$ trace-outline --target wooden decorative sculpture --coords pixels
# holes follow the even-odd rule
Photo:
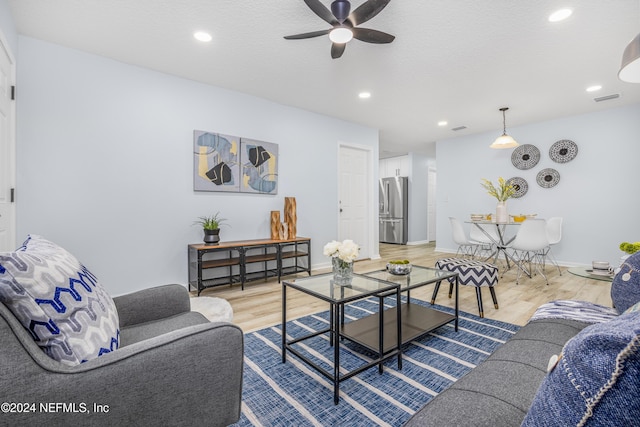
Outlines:
[[[296,238],[297,232],[297,228],[296,226],[297,222],[296,201],[294,197],[285,197],[285,202],[284,213],[285,221],[288,226],[288,238],[292,239]]]
[[[271,211],[271,219],[270,223],[271,237],[272,240],[280,240],[280,230],[281,226],[280,217],[280,211]]]

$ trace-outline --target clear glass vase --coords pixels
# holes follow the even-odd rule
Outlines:
[[[332,263],[334,279],[336,283],[341,285],[350,284],[353,276],[353,262],[350,262],[342,260],[338,257],[332,257]]]

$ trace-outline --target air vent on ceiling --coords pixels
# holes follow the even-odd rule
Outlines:
[[[600,97],[594,98],[595,103],[596,102],[599,102],[608,100],[615,99],[620,97],[620,94],[610,94],[612,95],[608,95]]]
[[[457,127],[451,129],[454,131],[458,131],[468,128],[465,126],[461,126]]]

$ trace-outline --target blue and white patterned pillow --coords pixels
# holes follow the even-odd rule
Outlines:
[[[562,319],[575,320],[590,323],[596,323],[608,321],[616,318],[619,314],[616,309],[585,301],[569,300],[555,300],[540,306],[529,320],[530,321],[545,319]]]
[[[69,366],[73,366],[117,349],[119,345],[119,320],[116,308],[112,299],[94,277],[71,253],[38,235],[30,235],[23,245],[14,252],[0,254],[0,299],[15,315],[47,355]]]
[[[625,314],[640,311],[640,302],[637,303],[630,307],[622,313]]]
[[[626,426],[637,425],[640,418],[640,312],[631,312],[619,316],[612,320],[588,326],[566,343],[558,361],[543,381],[522,424],[525,427],[563,427],[571,425],[598,426]]]
[[[621,313],[633,305],[640,301],[640,251],[628,257],[624,263],[620,266],[620,270],[614,277],[611,287],[611,297],[615,308]]]

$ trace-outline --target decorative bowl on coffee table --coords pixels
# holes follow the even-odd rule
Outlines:
[[[389,262],[391,263],[387,263],[386,269],[390,274],[399,275],[406,275],[410,273],[412,269],[412,265],[409,263],[393,263]]]

